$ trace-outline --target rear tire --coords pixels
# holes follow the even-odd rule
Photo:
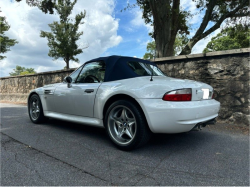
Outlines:
[[[46,117],[44,115],[42,106],[41,101],[38,95],[37,94],[33,94],[30,98],[28,102],[28,111],[30,119],[33,123],[37,124],[45,121]]]
[[[104,124],[107,132],[111,140],[119,149],[126,150],[131,150],[142,146],[148,142],[151,136],[151,132],[148,126],[144,115],[140,108],[132,102],[127,100],[118,100],[109,106],[104,119]]]

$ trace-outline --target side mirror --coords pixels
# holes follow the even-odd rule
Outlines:
[[[72,87],[71,86],[72,80],[72,78],[68,76],[64,79],[67,84],[68,88]]]
[[[72,83],[72,78],[68,76],[65,78],[66,83],[67,82],[68,83]]]

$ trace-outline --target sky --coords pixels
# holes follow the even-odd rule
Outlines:
[[[72,11],[72,17],[82,11],[86,10],[86,16],[84,19],[84,24],[79,27],[79,31],[84,31],[78,43],[82,48],[89,47],[84,49],[82,54],[76,55],[80,63],[70,61],[70,68],[78,67],[87,61],[101,56],[118,55],[142,58],[146,51],[146,47],[148,42],[153,40],[148,34],[153,29],[152,26],[145,24],[142,18],[142,12],[138,7],[121,12],[122,9],[127,6],[127,3],[133,4],[136,0],[97,0],[93,1],[79,0]],[[48,24],[59,20],[59,15],[55,15],[45,14],[36,7],[29,7],[24,0],[19,3],[13,0],[1,0],[0,3],[1,10],[0,15],[5,16],[11,28],[5,34],[12,39],[16,39],[19,43],[12,47],[9,52],[5,53],[6,58],[1,61],[0,66],[0,77],[5,77],[9,75],[17,65],[29,68],[34,68],[36,72],[50,71],[63,69],[66,65],[63,59],[54,60],[48,56],[49,48],[47,45],[47,39],[39,37],[41,30],[50,32]],[[218,30],[196,44],[192,50],[192,54],[201,53],[207,43],[221,30]],[[201,15],[196,14],[192,19],[188,20],[190,27],[190,37],[194,34],[201,21]],[[183,9],[193,12],[197,11],[194,2],[189,0],[181,0],[181,5]]]

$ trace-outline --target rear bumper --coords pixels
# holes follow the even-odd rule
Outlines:
[[[186,132],[192,130],[195,125],[199,123],[203,123],[211,120],[217,117],[220,107],[220,103],[214,99],[210,100],[195,101],[187,102],[172,102],[164,101],[161,99],[137,99],[138,102],[141,106],[145,114],[149,127],[153,133],[175,133]]]

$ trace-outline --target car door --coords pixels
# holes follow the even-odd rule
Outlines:
[[[71,75],[73,81],[69,87],[67,83],[60,84],[56,89],[54,93],[54,100],[55,112],[66,114],[81,116],[88,117],[94,117],[94,108],[95,96],[99,87],[104,80],[105,68],[105,63],[101,61],[102,62],[92,62],[85,64],[76,78]]]

